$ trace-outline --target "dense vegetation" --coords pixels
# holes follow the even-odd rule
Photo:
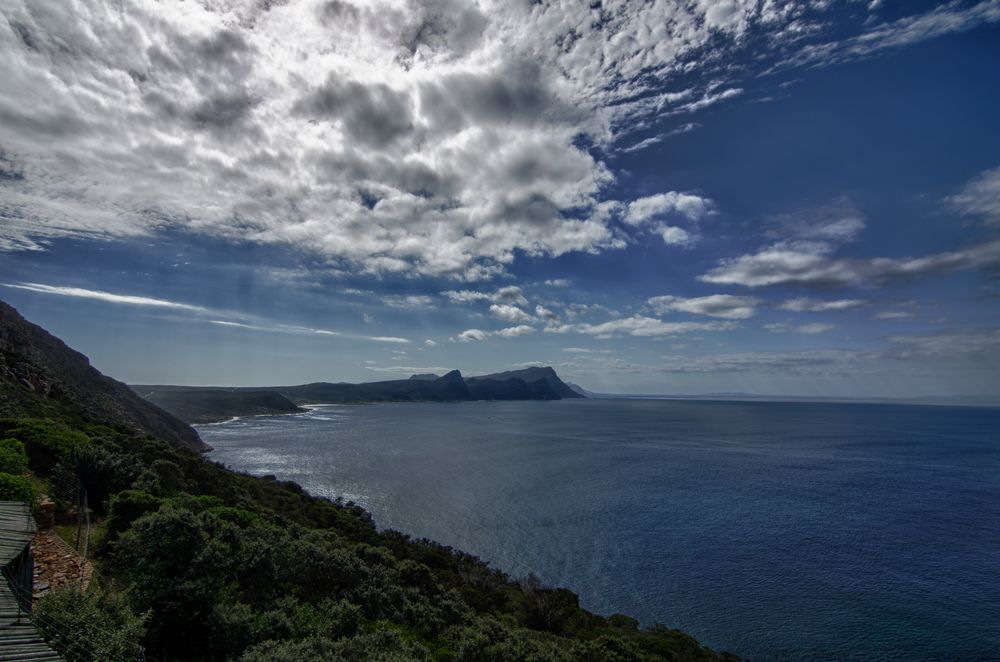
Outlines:
[[[66,400],[68,390],[38,362],[15,363],[9,342],[0,346],[0,397],[0,453],[0,488],[14,498],[32,499],[36,487],[55,498],[57,512],[67,512],[82,494],[93,510],[102,537],[93,544],[97,573],[86,596],[74,590],[56,591],[41,600],[33,619],[55,648],[71,660],[135,660],[142,650],[147,660],[335,661],[340,660],[538,661],[725,660],[682,632],[658,626],[642,629],[628,616],[600,617],[580,608],[575,593],[543,586],[535,577],[517,582],[468,554],[392,531],[378,532],[368,513],[355,505],[311,497],[296,484],[234,473],[192,451],[151,437],[125,418],[105,419],[106,404],[94,409]]]

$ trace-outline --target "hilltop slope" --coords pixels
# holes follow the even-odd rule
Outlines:
[[[277,392],[264,390],[244,391],[237,391],[230,389],[165,389],[153,386],[149,387],[136,386],[132,389],[142,397],[187,423],[193,424],[217,422],[240,416],[275,415],[301,412],[305,411]]]
[[[88,358],[72,349],[40,327],[27,321],[12,307],[0,300],[0,416],[44,416],[56,409],[84,419],[148,434],[179,447],[199,451],[209,450],[195,430],[179,419],[136,395],[124,384],[104,375],[91,366]]]

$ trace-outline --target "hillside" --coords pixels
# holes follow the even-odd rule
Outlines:
[[[586,397],[572,389],[560,379],[554,369],[547,367],[532,367],[520,370],[497,373],[470,378],[466,380],[470,387],[477,385],[485,385],[490,382],[499,383],[508,383],[512,380],[519,380],[524,382],[537,392],[542,393],[552,393],[553,399]],[[544,383],[547,388],[543,387],[541,383]]]
[[[102,374],[91,366],[88,358],[72,349],[40,327],[27,321],[12,307],[0,300],[0,416],[37,416],[56,411],[84,419],[147,434],[180,447],[200,451],[209,450],[192,428],[181,420],[136,395],[124,384]]]
[[[545,586],[533,575],[518,581],[464,552],[392,531],[379,531],[366,511],[353,504],[312,497],[296,484],[234,473],[192,451],[153,438],[138,429],[97,419],[87,385],[103,388],[101,406],[113,415],[133,410],[136,396],[106,377],[64,384],[53,380],[54,364],[87,360],[37,328],[4,335],[5,367],[12,357],[31,362],[32,374],[15,364],[27,383],[8,383],[4,393],[21,391],[48,404],[47,417],[0,419],[0,435],[7,453],[0,468],[0,485],[21,485],[28,495],[37,487],[56,498],[55,511],[66,512],[72,505],[58,498],[67,483],[86,494],[99,537],[92,542],[96,565],[92,591],[50,590],[35,609],[38,627],[65,659],[105,661],[110,659],[205,660],[252,662],[343,662],[362,660],[389,662],[627,662],[736,660],[706,648],[685,633],[659,625],[644,627],[625,615],[599,616],[582,609],[572,591]],[[466,387],[456,371],[430,383],[437,389]],[[23,324],[6,313],[5,327]],[[25,462],[34,476],[26,477]]]
[[[221,421],[236,417],[262,415],[278,415],[305,411],[279,393],[272,391],[239,391],[219,389],[159,389],[155,386],[149,387],[136,386],[132,389],[145,399],[189,424],[201,424]]]

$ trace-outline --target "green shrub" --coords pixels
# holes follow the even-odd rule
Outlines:
[[[24,446],[19,440],[11,438],[0,439],[0,472],[12,474],[22,474],[28,471],[27,460],[27,455],[25,451]]]
[[[97,662],[105,660],[136,660],[140,653],[140,643],[145,631],[145,625],[148,615],[136,616],[123,599],[115,594],[97,593],[84,594],[74,588],[62,588],[51,591],[37,603],[33,620],[41,633],[48,641],[65,659]]]
[[[35,493],[34,488],[29,479],[23,476],[0,472],[0,500],[5,501],[24,501],[33,507],[35,499]]]
[[[84,434],[52,419],[21,418],[17,419],[0,419],[0,430],[6,436],[13,437],[24,442],[31,465],[38,470],[48,471],[62,458],[68,456],[73,449],[90,444],[90,439]]]

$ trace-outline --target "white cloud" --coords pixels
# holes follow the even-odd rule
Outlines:
[[[945,3],[925,13],[907,16],[890,23],[883,23],[872,26],[862,34],[843,39],[806,45],[779,63],[774,69],[809,66],[827,66],[872,56],[882,51],[909,45],[951,33],[963,32],[983,23],[1000,23],[1000,7],[995,0],[984,0],[969,7],[957,2]]]
[[[948,198],[947,202],[955,209],[964,215],[981,216],[988,225],[1000,225],[1000,166],[982,173],[967,184],[961,192]]]
[[[468,329],[458,334],[457,338],[460,342],[483,341],[487,338],[488,334],[482,330],[476,329]]]
[[[828,244],[792,243],[779,242],[754,253],[722,261],[716,267],[699,277],[701,281],[715,284],[760,287],[776,285],[798,285],[812,287],[879,285],[889,282],[916,279],[933,274],[980,268],[994,268],[1000,265],[1000,240],[993,240],[963,249],[938,253],[918,258],[835,258],[826,254],[832,249]]]
[[[324,329],[294,325],[269,323],[259,324],[253,324],[221,320],[207,320],[210,324],[227,327],[270,333],[288,333],[327,336],[394,344],[410,344],[409,340],[401,337],[387,336],[373,336],[359,335]]]
[[[637,199],[629,203],[623,221],[633,225],[638,225],[655,218],[673,215],[679,216],[693,222],[699,221],[712,211],[712,200],[692,194],[671,191]]]
[[[509,338],[518,337],[530,334],[536,330],[532,327],[527,325],[520,325],[512,327],[506,328],[496,331],[496,335]]]
[[[875,320],[894,320],[911,318],[914,316],[912,312],[904,311],[884,311],[876,314],[871,318]]]
[[[113,304],[167,309],[199,314],[226,314],[246,318],[238,314],[221,311],[195,305],[148,297],[118,294],[81,288],[31,283],[9,284],[0,284],[6,287],[48,294],[101,301]],[[321,335],[396,344],[409,344],[409,339],[392,336],[371,336],[345,333],[331,330],[268,322],[251,322],[216,319],[210,319],[208,323],[219,326],[253,331]]]
[[[671,312],[682,312],[728,319],[747,319],[755,314],[760,301],[753,297],[718,294],[708,296],[692,298],[685,298],[673,296],[659,296],[648,299],[647,303],[656,313],[663,314]]]
[[[692,113],[741,95],[739,76],[756,77],[760,69],[780,58],[782,66],[815,66],[859,57],[1000,19],[1000,8],[991,0],[968,6],[952,3],[856,34],[856,27],[835,25],[814,1],[646,3],[537,3],[373,0],[163,3],[138,0],[9,0],[0,27],[0,106],[1,250],[44,250],[54,238],[123,239],[177,231],[225,241],[296,247],[351,273],[412,275],[477,280],[498,276],[519,254],[536,257],[624,247],[607,194],[616,175],[602,157],[633,130],[646,130],[666,116]],[[670,212],[693,223],[709,210],[703,197],[670,192],[631,202],[625,220],[640,225]],[[799,41],[828,20],[836,42]],[[744,74],[727,65],[733,52],[753,65]]]
[[[571,284],[571,280],[564,278],[559,278],[557,279],[549,279],[544,281],[545,285],[553,287],[569,287]]]
[[[659,227],[658,231],[665,244],[670,245],[688,245],[694,242],[692,236],[687,230],[674,226],[668,226],[664,225]]]
[[[473,303],[479,301],[490,301],[496,303],[503,303],[522,306],[528,305],[528,300],[523,296],[521,288],[517,286],[505,286],[493,292],[486,292],[471,290],[448,291],[441,293],[452,301],[458,303]]]
[[[401,337],[387,336],[351,336],[356,337],[377,342],[400,344],[406,344],[410,343],[410,340]]]
[[[55,295],[96,300],[108,303],[135,306],[166,308],[201,313],[213,312],[209,309],[201,306],[148,297],[118,294],[81,288],[49,285],[29,282],[29,283],[10,284],[6,283],[1,284],[5,287]]]
[[[784,323],[772,323],[764,325],[765,329],[773,333],[782,333],[791,332],[805,334],[819,334],[836,328],[832,325],[824,323],[813,323],[795,326]]]
[[[536,305],[535,310],[536,316],[540,319],[549,321],[556,320],[558,316],[555,312],[541,305]]]
[[[860,299],[849,299],[827,300],[815,299],[800,297],[785,301],[778,306],[780,309],[798,312],[821,312],[847,310],[852,309],[866,305],[867,301]]]
[[[437,346],[437,342],[431,339],[425,339],[424,344],[429,347],[435,347]]]
[[[493,317],[511,323],[532,321],[532,316],[528,314],[516,306],[507,304],[492,304],[490,307],[490,312]]]
[[[657,134],[620,150],[622,153],[629,153],[641,150],[659,143],[670,137],[689,132],[701,126],[699,123],[691,122],[687,122],[668,132]]]
[[[427,295],[387,295],[382,297],[382,300],[387,306],[406,309],[423,308],[431,307],[433,304],[433,298]]]
[[[736,328],[736,324],[729,322],[690,322],[668,323],[658,319],[636,315],[597,324],[578,324],[571,328],[577,332],[602,338],[608,338],[618,335],[626,335],[640,337],[651,337],[668,336],[697,331],[717,331],[730,330]]]

